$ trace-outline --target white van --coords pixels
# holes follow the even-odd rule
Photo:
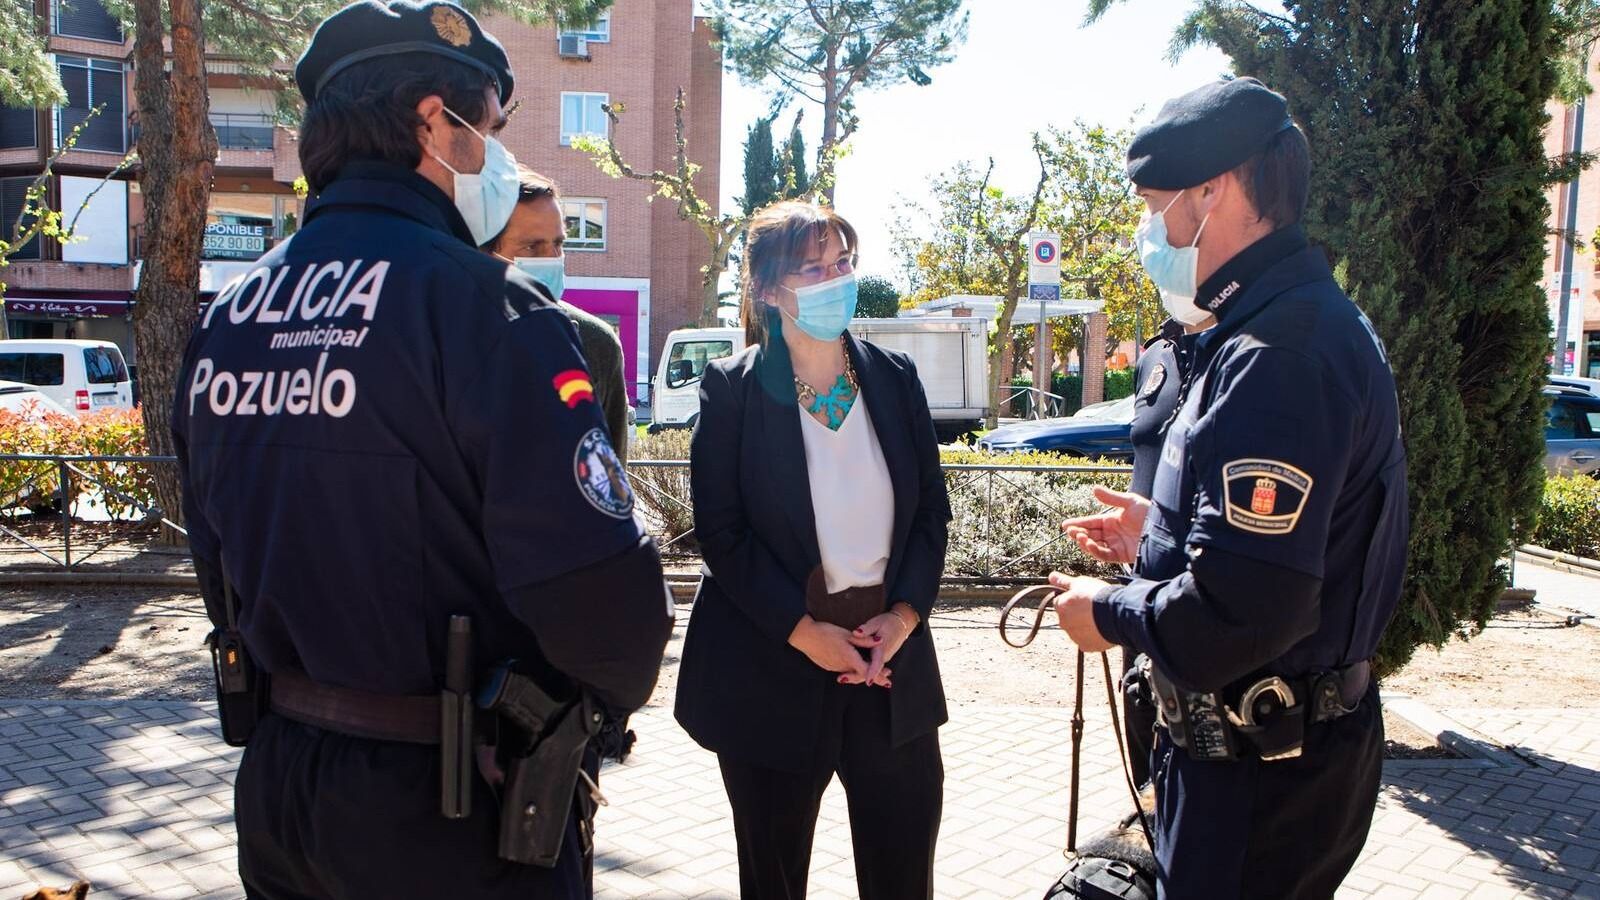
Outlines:
[[[117,345],[108,341],[40,339],[0,340],[0,380],[18,382],[35,386],[47,397],[70,411],[82,413],[111,408],[133,408],[133,391],[129,370]]]
[[[947,442],[979,428],[989,411],[987,377],[987,321],[981,318],[927,317],[888,319],[853,319],[849,329],[856,336],[910,355],[917,366],[940,440]],[[704,329],[679,329],[668,334],[652,389],[652,433],[668,428],[693,426],[699,414],[699,383],[708,362],[738,353],[745,348],[744,329],[727,327]]]

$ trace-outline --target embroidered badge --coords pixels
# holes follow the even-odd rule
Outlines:
[[[1244,459],[1227,463],[1222,470],[1225,496],[1225,516],[1229,524],[1246,531],[1269,535],[1288,534],[1294,530],[1303,511],[1315,480],[1302,470],[1283,462],[1265,459]]]
[[[1162,387],[1167,375],[1167,371],[1164,365],[1158,362],[1140,389],[1136,400],[1146,401],[1155,397]]]
[[[562,402],[574,409],[583,401],[593,401],[593,385],[586,371],[579,369],[574,369],[561,372],[553,380],[553,384]]]
[[[469,45],[472,39],[470,27],[464,17],[458,11],[446,6],[438,6],[433,9],[430,17],[431,23],[439,37],[453,46],[461,47]]]
[[[634,496],[628,483],[622,464],[601,428],[593,428],[579,441],[574,460],[574,473],[577,486],[588,502],[602,513],[620,519],[628,518],[634,509]]]

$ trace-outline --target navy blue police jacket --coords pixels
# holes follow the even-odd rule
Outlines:
[[[1162,324],[1158,334],[1146,343],[1135,368],[1136,391],[1130,437],[1134,452],[1133,467],[1129,491],[1142,497],[1149,498],[1160,458],[1167,426],[1176,410],[1189,360],[1192,354],[1195,336],[1184,333],[1183,325],[1169,318]]]
[[[1202,285],[1197,301],[1213,310],[1219,324],[1198,336],[1182,402],[1165,438],[1138,555],[1135,581],[1101,590],[1092,604],[1095,623],[1108,640],[1143,651],[1175,683],[1193,690],[1221,690],[1242,679],[1268,673],[1293,676],[1368,660],[1399,599],[1409,527],[1405,461],[1394,380],[1381,342],[1366,317],[1337,286],[1320,252],[1309,247],[1298,226],[1275,231],[1238,254]]]
[[[657,553],[635,514],[633,494],[607,438],[571,321],[530,278],[477,249],[448,196],[414,171],[379,163],[353,162],[308,206],[304,227],[206,305],[188,347],[178,385],[173,418],[189,534],[210,616],[220,623],[223,574],[238,593],[245,644],[265,672],[298,671],[319,682],[384,694],[427,694],[442,684],[447,619],[457,614],[473,617],[475,658],[482,667],[502,659],[538,659],[588,687],[610,708],[631,710],[648,699],[672,620]]]

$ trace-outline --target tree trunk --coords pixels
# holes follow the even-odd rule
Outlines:
[[[986,427],[992,429],[998,426],[999,407],[1002,400],[1000,384],[1003,352],[1010,340],[1011,323],[1019,297],[1020,274],[1014,274],[1008,280],[1007,298],[1003,299],[996,312],[996,329],[994,333],[993,344],[989,352],[989,364],[988,379],[991,402],[990,412],[986,421]]]
[[[828,63],[824,72],[824,94],[822,134],[818,149],[817,163],[813,171],[819,173],[825,170],[825,161],[837,138],[840,99],[837,84],[836,49],[831,47],[828,51]],[[832,205],[834,201],[836,179],[831,178],[827,181],[823,193],[828,204]],[[826,171],[833,171],[829,167]]]
[[[134,310],[135,340],[148,453],[171,456],[174,450],[170,429],[172,408],[183,351],[197,319],[199,270],[204,224],[217,147],[215,135],[208,118],[202,18],[199,0],[169,0],[172,72],[166,74],[161,0],[135,0],[136,101],[141,123],[139,153],[145,214],[144,262]],[[161,465],[154,470],[157,502],[169,520],[182,523],[181,489],[176,466]]]

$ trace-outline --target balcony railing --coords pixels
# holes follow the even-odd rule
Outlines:
[[[220,149],[229,150],[260,150],[269,151],[273,149],[274,121],[273,116],[262,114],[211,113],[210,120],[216,132]]]

